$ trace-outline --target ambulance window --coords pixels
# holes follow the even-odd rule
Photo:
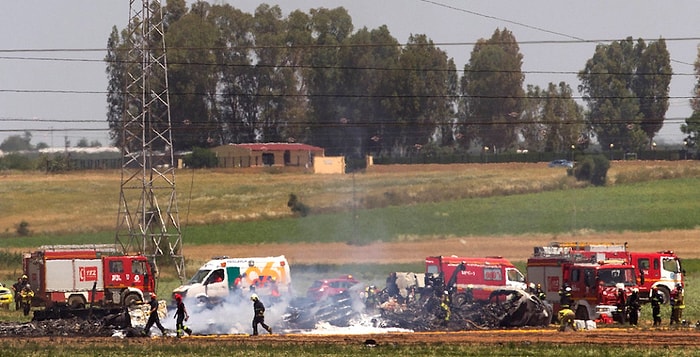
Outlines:
[[[495,281],[502,281],[503,279],[502,272],[500,267],[484,267],[484,280]]]
[[[638,260],[638,268],[648,270],[650,267],[650,262],[649,258],[641,258],[639,259]]]
[[[223,282],[224,273],[223,269],[218,269],[213,272],[212,273],[208,280],[209,283]]]
[[[123,267],[123,262],[121,261],[111,261],[109,265],[110,271],[112,273],[122,273],[124,272]]]

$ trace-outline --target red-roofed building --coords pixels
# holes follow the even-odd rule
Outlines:
[[[233,168],[269,166],[286,166],[313,167],[314,157],[324,157],[324,149],[316,146],[298,143],[245,143],[243,144],[233,144],[223,145],[212,149],[216,154],[218,158],[218,166],[224,168]]]

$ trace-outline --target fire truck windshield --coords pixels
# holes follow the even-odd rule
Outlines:
[[[598,269],[598,279],[606,286],[614,286],[617,284],[622,283],[626,286],[633,286],[636,284],[635,279],[634,269],[630,268],[610,268],[606,269]]]
[[[673,273],[677,273],[681,272],[680,261],[674,258],[662,258],[662,263],[664,271],[668,271]]]

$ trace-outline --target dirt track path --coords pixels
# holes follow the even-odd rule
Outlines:
[[[650,251],[673,250],[682,258],[700,258],[700,247],[697,243],[700,230],[669,231],[640,233],[634,232],[569,235],[537,235],[482,237],[464,237],[419,241],[393,242],[381,242],[360,246],[350,245],[343,243],[311,243],[239,245],[219,245],[185,246],[184,253],[189,260],[205,261],[214,256],[228,255],[233,257],[285,255],[291,264],[307,264],[388,263],[410,263],[424,260],[426,256],[438,255],[487,256],[502,256],[513,261],[524,261],[532,254],[534,246],[546,245],[553,241],[564,242],[583,242],[598,243],[602,242],[621,243],[628,242],[630,249],[637,251]]]
[[[661,330],[640,329],[604,328],[595,330],[561,333],[553,327],[547,329],[499,330],[419,333],[399,333],[356,335],[262,335],[256,338],[245,335],[228,335],[194,336],[175,341],[182,345],[199,346],[205,349],[208,344],[275,344],[287,344],[291,346],[308,343],[330,343],[336,345],[362,345],[368,339],[376,340],[377,345],[444,344],[500,345],[512,343],[518,345],[547,344],[577,344],[623,346],[698,348],[700,344],[700,331],[693,328],[685,328],[681,331],[665,329]],[[20,348],[28,344],[44,346],[55,344],[90,344],[96,346],[121,346],[126,341],[115,338],[55,337],[21,338],[4,338],[0,339],[6,348]],[[174,338],[129,338],[129,345],[145,345],[154,346],[174,343]]]

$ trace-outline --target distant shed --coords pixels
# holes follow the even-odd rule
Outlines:
[[[231,144],[219,146],[211,150],[216,153],[219,161],[218,166],[224,168],[235,168],[269,166],[297,166],[309,168],[313,166],[314,157],[324,157],[324,149],[316,146],[298,143],[247,143],[243,144]]]

